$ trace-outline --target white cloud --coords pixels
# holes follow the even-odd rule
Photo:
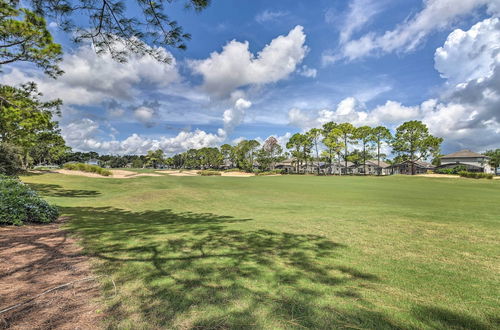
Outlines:
[[[141,106],[137,108],[136,108],[133,113],[135,118],[139,121],[147,125],[152,125],[154,119],[157,115],[155,109],[152,108],[147,106]]]
[[[448,37],[443,46],[438,48],[435,53],[435,68],[440,72],[442,77],[447,79],[453,83],[461,83],[490,75],[495,67],[496,63],[500,62],[500,20],[497,18],[490,18],[482,21],[476,24],[470,29],[466,31],[459,29],[454,30]]]
[[[218,134],[213,134],[200,130],[189,132],[182,131],[177,136],[171,137],[148,138],[135,133],[123,140],[107,139],[101,137],[106,130],[102,129],[97,122],[87,118],[84,118],[62,127],[62,134],[68,144],[76,150],[81,151],[95,151],[104,154],[145,154],[148,150],[157,149],[161,149],[169,154],[181,152],[193,148],[200,148],[204,147],[215,146],[221,143],[225,137]]]
[[[274,11],[266,9],[255,17],[255,19],[258,23],[263,24],[268,22],[277,20],[286,16],[290,14],[289,13],[285,11]]]
[[[229,135],[234,129],[236,127],[242,123],[244,119],[245,115],[245,110],[251,107],[252,103],[249,101],[239,97],[236,101],[233,107],[228,109],[224,111],[223,116],[224,128],[223,130],[225,135]]]
[[[317,74],[317,70],[313,68],[308,67],[307,65],[303,65],[299,71],[298,70],[299,75],[309,78],[316,78]]]
[[[56,80],[50,78],[37,71],[21,71],[15,68],[0,77],[0,82],[12,85],[33,81],[37,83],[40,89],[47,98],[61,98],[66,105],[92,105],[110,99],[129,100],[138,95],[140,88],[154,87],[161,88],[180,80],[175,60],[172,55],[162,48],[161,51],[169,55],[173,59],[171,64],[160,63],[149,55],[141,56],[131,56],[127,63],[118,63],[107,54],[97,55],[90,45],[83,45],[76,50],[65,54],[60,67],[66,72]]]
[[[350,3],[348,12],[345,16],[341,24],[340,37],[340,43],[343,43],[347,41],[351,38],[352,34],[356,32],[371,21],[372,18],[379,13],[382,9],[383,1],[379,0],[378,1],[370,0],[355,0]]]
[[[226,97],[238,87],[250,85],[260,85],[275,82],[285,78],[296,70],[297,65],[301,63],[309,48],[304,45],[306,37],[303,31],[303,27],[298,25],[285,36],[280,36],[272,40],[270,44],[266,45],[256,56],[250,52],[248,42],[239,42],[234,40],[225,45],[221,53],[213,52],[208,59],[190,61],[190,66],[194,72],[203,76],[204,80],[203,87],[208,93],[220,97]]]
[[[449,0],[425,0],[423,9],[411,18],[402,23],[392,30],[387,31],[383,34],[369,33],[358,39],[346,41],[342,47],[339,58],[347,58],[351,60],[370,55],[399,51],[408,52],[413,50],[424,41],[427,36],[434,31],[443,29],[448,27],[455,22],[458,17],[466,15],[483,6],[487,6],[490,13],[494,14],[498,14],[499,4],[500,0],[469,0],[465,1]]]

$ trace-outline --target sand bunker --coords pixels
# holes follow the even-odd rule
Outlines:
[[[69,170],[63,169],[56,170],[50,172],[52,172],[69,175],[73,175],[80,176],[98,178],[117,178],[121,179],[138,177],[143,176],[161,176],[163,175],[152,173],[138,173],[130,171],[124,170],[109,170],[112,172],[112,176],[102,176],[95,173],[91,173],[80,171]]]
[[[442,178],[459,178],[461,177],[457,175],[441,174],[418,174],[417,176],[421,177],[425,177]]]
[[[240,172],[221,172],[221,176],[234,177],[249,177],[254,176],[256,175],[252,173]]]

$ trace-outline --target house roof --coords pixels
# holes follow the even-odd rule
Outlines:
[[[418,160],[413,162],[418,166],[426,168],[435,168],[435,166],[430,163],[423,161]],[[390,167],[395,167],[405,163],[407,163],[412,162],[409,160],[407,160],[393,165]]]
[[[441,159],[452,158],[488,158],[488,157],[472,151],[470,150],[462,150],[457,152],[446,155],[441,157]]]

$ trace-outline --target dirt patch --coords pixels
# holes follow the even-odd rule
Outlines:
[[[52,172],[69,175],[74,175],[79,176],[99,178],[117,178],[121,179],[138,177],[143,176],[161,176],[160,174],[150,173],[138,173],[130,171],[124,170],[110,170],[113,174],[110,176],[104,176],[94,173],[85,172],[81,171],[69,170],[63,169],[53,170]]]
[[[221,176],[236,177],[249,177],[254,176],[256,175],[252,173],[240,172],[223,172],[222,171]]]
[[[88,257],[82,255],[81,250],[75,243],[75,239],[70,238],[65,231],[60,229],[61,220],[56,223],[45,225],[28,225],[20,227],[0,227],[0,310],[24,301],[48,289],[70,282],[85,279],[93,276],[90,270]],[[84,281],[46,294],[27,304],[0,315],[0,329],[99,329],[102,316],[98,312],[101,307],[97,301],[100,295],[97,281]]]

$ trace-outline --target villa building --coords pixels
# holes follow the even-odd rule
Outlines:
[[[443,156],[440,159],[442,164],[437,168],[452,168],[458,166],[466,166],[467,171],[474,172],[494,173],[494,170],[489,164],[490,157],[468,150],[462,150],[460,151]]]

